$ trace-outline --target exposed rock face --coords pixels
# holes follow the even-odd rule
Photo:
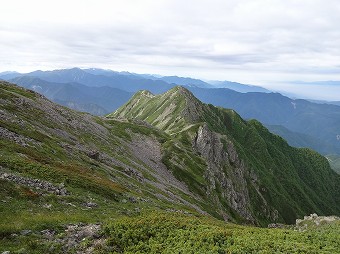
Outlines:
[[[144,172],[147,172],[156,180],[152,181],[146,179],[140,174],[143,182],[150,184],[163,191],[169,197],[159,194],[155,194],[161,199],[165,199],[172,203],[186,204],[184,205],[190,206],[202,214],[207,214],[203,210],[196,205],[190,203],[184,199],[180,195],[176,195],[173,190],[176,190],[186,194],[194,199],[202,201],[200,197],[189,191],[189,190],[185,183],[178,180],[167,168],[162,161],[162,150],[161,145],[155,138],[146,136],[134,135],[132,142],[128,146],[134,154],[144,164],[140,164],[138,167],[142,168]]]
[[[183,95],[186,101],[186,106],[182,114],[184,118],[189,119],[189,121],[194,122],[198,121],[203,110],[202,103],[199,102],[193,95],[193,94],[186,89],[182,87],[178,87],[178,92],[182,95]]]
[[[245,174],[247,170],[246,169],[243,162],[239,160],[237,153],[232,143],[228,143],[227,153],[223,148],[223,143],[220,141],[221,137],[217,133],[211,132],[206,125],[202,125],[198,130],[196,139],[194,141],[193,145],[197,152],[199,152],[205,159],[208,165],[205,176],[209,184],[207,192],[208,195],[212,195],[217,188],[220,188],[222,198],[226,200],[228,205],[238,213],[245,219],[251,221],[255,221],[250,210],[250,201]],[[218,196],[214,198],[218,203]]]
[[[245,219],[254,223],[255,220],[252,214],[250,201],[249,188],[247,180],[248,178],[262,200],[262,213],[268,218],[274,221],[278,219],[278,212],[268,206],[266,201],[261,194],[257,182],[258,176],[246,167],[244,162],[240,159],[233,143],[224,136],[214,132],[210,131],[207,125],[199,127],[196,138],[193,142],[194,149],[204,157],[208,165],[205,173],[205,177],[209,184],[207,192],[207,195],[213,196],[216,203],[220,203],[219,198],[213,193],[221,192],[221,197],[226,201],[229,206]],[[224,144],[222,143],[222,139],[224,140]]]
[[[272,223],[267,226],[269,228],[287,228],[287,225],[279,223]]]

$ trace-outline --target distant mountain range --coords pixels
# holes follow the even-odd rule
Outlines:
[[[339,150],[333,146],[329,143],[319,139],[313,136],[301,133],[295,132],[292,131],[285,127],[281,125],[266,125],[269,131],[280,136],[285,138],[285,139],[289,144],[290,145],[296,147],[308,147],[323,154],[329,154],[330,151],[334,151]]]
[[[169,76],[163,76],[147,74],[139,74],[127,72],[116,72],[111,70],[107,70],[91,68],[87,69],[73,68],[71,69],[65,69],[49,71],[36,71],[24,74],[16,72],[6,72],[0,73],[0,79],[9,80],[19,77],[27,76],[36,77],[49,82],[62,83],[71,83],[76,82],[84,85],[97,87],[102,86],[106,86],[118,88],[128,91],[132,91],[134,92],[139,90],[146,89],[154,93],[161,93],[169,89],[174,86],[179,85],[192,87],[209,88],[216,88],[220,87],[232,89],[241,92],[270,92],[270,91],[261,87],[248,85],[227,81],[211,81],[207,82],[197,79],[187,77]]]
[[[258,92],[267,93],[271,92],[271,91],[261,87],[257,86],[241,84],[236,82],[226,81],[212,81],[209,83],[213,85],[217,88],[226,88],[231,89],[235,91],[244,93],[251,92]]]
[[[196,79],[173,76],[162,77],[157,75],[132,73],[98,69],[85,69],[74,68],[65,70],[43,71],[36,71],[25,74],[14,72],[0,73],[0,79],[8,80],[12,82],[43,94],[48,98],[60,104],[77,110],[84,111],[97,115],[104,115],[109,113],[126,103],[133,93],[142,90],[147,90],[155,94],[160,94],[177,85],[185,86],[197,97],[202,101],[217,106],[234,109],[245,119],[257,119],[267,126],[272,132],[283,137],[292,145],[298,147],[308,147],[314,149],[323,154],[340,154],[339,128],[340,124],[340,107],[330,103],[339,104],[339,102],[315,103],[305,100],[291,99],[278,93],[274,93],[261,87],[248,85],[227,81],[204,81]]]
[[[10,81],[26,88],[34,90],[44,95],[53,101],[80,111],[85,111],[97,115],[104,115],[109,113],[121,106],[131,97],[133,93],[142,90],[148,90],[156,94],[161,93],[177,85],[181,85],[190,87],[211,88],[218,86],[217,83],[213,85],[201,80],[174,76],[164,76],[145,74],[138,74],[127,72],[117,72],[110,70],[97,69],[93,68],[85,69],[74,68],[49,71],[36,71],[24,74],[16,72],[6,72],[0,73],[0,79]],[[231,87],[244,92],[251,91],[257,88],[260,90],[266,90],[259,87],[244,85],[232,82],[229,82]],[[228,81],[225,81],[222,86],[227,87]]]
[[[53,101],[76,110],[88,112],[97,115],[104,115],[113,111],[125,103],[134,93],[126,91],[117,88],[105,86],[99,87],[90,87],[76,82],[68,83],[63,83],[49,82],[33,76],[21,76],[11,79],[12,82],[29,89],[33,90],[42,94]]]

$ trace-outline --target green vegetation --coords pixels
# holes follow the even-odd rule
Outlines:
[[[339,222],[332,224],[319,227],[315,229],[302,232],[286,229],[268,229],[240,226],[232,224],[227,224],[208,217],[198,216],[188,216],[177,213],[167,213],[153,212],[134,217],[124,217],[110,223],[105,229],[105,233],[109,238],[109,245],[113,246],[117,253],[241,253],[339,253],[340,245],[340,226]]]
[[[0,82],[0,221],[0,252],[9,250],[13,253],[71,253],[91,251],[95,253],[180,253],[328,253],[335,253],[338,248],[339,223],[301,232],[285,229],[264,229],[225,223],[217,219],[265,226],[272,221],[294,223],[295,219],[311,213],[340,215],[340,178],[330,168],[326,159],[311,150],[292,148],[281,138],[270,133],[257,121],[245,121],[232,110],[223,109],[201,103],[187,90],[177,87],[162,95],[155,96],[145,92],[139,92],[123,107],[108,117],[102,118],[76,112],[52,103],[36,94],[4,82]],[[87,225],[94,223],[101,225],[98,243],[95,248],[96,238],[84,238],[67,249],[68,226],[81,223]],[[67,189],[67,195],[51,191],[49,186]],[[44,236],[43,230],[54,231],[53,236]]]
[[[236,148],[238,155],[248,169],[254,172],[257,176],[258,191],[249,183],[247,187],[251,197],[251,210],[259,224],[265,225],[274,220],[272,216],[258,211],[259,207],[264,206],[263,199],[278,211],[278,220],[293,224],[297,217],[316,212],[320,214],[340,214],[340,177],[333,173],[324,157],[308,149],[298,149],[290,147],[281,137],[271,134],[262,124],[255,120],[245,121],[234,111],[216,107],[212,105],[207,105],[200,102],[185,88],[176,87],[164,94],[155,96],[145,91],[138,93],[124,106],[109,116],[143,120],[164,131],[171,134],[172,140],[164,144],[164,154],[163,161],[174,173],[178,178],[187,183],[190,189],[204,197],[210,199],[205,194],[208,183],[204,176],[205,168],[207,164],[194,158],[201,158],[192,148],[192,141],[196,138],[198,127],[206,124],[210,130],[224,136],[220,139],[225,151],[227,151],[227,143],[231,141]],[[235,213],[223,200],[219,203],[231,214]],[[225,164],[232,171],[238,166]],[[221,199],[217,188],[214,195]],[[156,111],[151,109],[159,109],[166,105],[165,109]],[[248,176],[247,181],[252,182]],[[205,142],[213,142],[209,140]]]
[[[128,103],[123,106],[115,112],[107,116],[110,117],[124,117],[139,116],[135,118],[141,119],[171,134],[181,130],[186,126],[186,121],[180,117],[181,112],[185,109],[186,105],[185,100],[177,92],[181,88],[176,87],[161,95],[157,96],[152,95],[150,92],[145,91],[141,91],[135,94]]]
[[[40,253],[44,252],[55,253],[63,253],[62,247],[54,242],[49,242],[39,236],[38,231],[46,229],[52,229],[56,231],[57,239],[63,237],[63,223],[77,222],[90,223],[99,222],[103,223],[101,238],[105,239],[105,244],[97,247],[92,253],[241,253],[339,253],[340,244],[340,225],[339,221],[328,223],[302,231],[298,231],[294,229],[271,229],[242,226],[223,222],[211,217],[199,215],[186,215],[179,212],[163,212],[147,209],[140,214],[127,216],[113,212],[113,207],[106,207],[107,211],[104,215],[92,212],[88,213],[82,213],[74,211],[66,213],[54,213],[50,215],[44,213],[38,216],[29,218],[28,214],[20,214],[26,217],[20,223],[26,220],[23,229],[31,228],[34,232],[27,236],[16,236],[16,242],[11,241],[12,237],[4,237],[10,232],[20,233],[20,231],[11,229],[6,232],[2,224],[2,238],[0,242],[0,251],[10,250],[14,253],[20,253],[24,250],[29,253]],[[81,244],[87,244],[85,239]]]

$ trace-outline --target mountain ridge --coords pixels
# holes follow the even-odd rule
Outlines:
[[[140,120],[146,121],[150,124],[167,132],[174,136],[179,135],[182,140],[186,136],[200,154],[206,154],[204,157],[206,161],[210,161],[209,154],[213,154],[217,157],[208,163],[208,168],[212,169],[215,179],[224,179],[221,176],[217,177],[218,173],[215,169],[223,165],[220,155],[216,155],[216,150],[218,154],[224,154],[222,147],[224,146],[229,152],[222,156],[226,158],[230,156],[236,160],[231,162],[241,167],[243,182],[247,178],[246,174],[253,175],[255,179],[259,179],[258,174],[274,174],[267,170],[271,167],[277,167],[284,171],[289,168],[290,174],[300,180],[298,185],[287,182],[286,183],[300,193],[302,200],[303,198],[307,204],[310,196],[316,197],[311,185],[302,178],[302,170],[300,173],[294,172],[293,168],[304,170],[296,161],[303,160],[309,156],[316,156],[325,169],[329,166],[326,159],[309,150],[292,148],[281,138],[272,134],[257,121],[253,120],[248,122],[244,121],[235,111],[218,108],[212,105],[203,104],[195,105],[198,101],[197,99],[191,100],[194,96],[187,89],[177,87],[162,95],[158,95],[146,98],[142,96],[146,93],[144,92],[137,94],[126,104],[108,117],[119,117],[136,118]],[[178,95],[183,95],[182,101],[177,99],[174,104],[178,107],[170,107],[171,103],[166,104],[167,108],[171,108],[171,116],[176,115],[177,117],[168,118],[160,113],[156,110],[149,114],[151,108],[161,109],[165,102],[164,95],[173,101]],[[291,164],[287,166],[280,165],[274,160],[279,160],[283,163],[282,156],[277,153],[277,146],[284,148],[286,151],[284,156]],[[275,188],[281,189],[281,194],[286,192],[296,196],[286,187],[276,184],[277,187],[272,186],[270,192],[275,192]],[[281,212],[285,210],[287,220],[295,208],[290,207],[281,207]],[[187,112],[191,112],[190,102],[195,109],[194,113],[190,113],[191,117],[187,117]],[[258,200],[266,200],[263,195],[258,192]],[[208,149],[204,144],[214,144],[213,148]],[[250,170],[251,167],[258,168],[256,174]],[[247,194],[244,195],[244,204],[248,199]],[[275,181],[272,177],[267,183]],[[316,174],[313,181],[318,181]],[[245,205],[242,208],[248,211]],[[159,121],[165,119],[165,123]],[[244,160],[235,159],[240,157]],[[202,142],[200,138],[205,137]],[[185,134],[179,130],[184,130]],[[276,170],[276,174],[281,172]],[[329,202],[334,204],[334,200]],[[194,145],[197,140],[200,141]],[[310,203],[311,207],[315,206]],[[328,207],[325,203],[323,206]],[[244,166],[248,163],[248,167]],[[285,177],[280,173],[281,177]],[[206,153],[207,150],[211,152]],[[329,172],[326,174],[333,174]]]

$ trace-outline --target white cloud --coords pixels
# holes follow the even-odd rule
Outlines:
[[[337,26],[340,22],[340,2],[336,0],[323,1],[319,0],[236,0],[232,1],[216,0],[189,0],[185,1],[173,0],[92,0],[52,1],[33,0],[29,1],[11,0],[1,4],[0,27],[0,71],[11,70],[27,71],[38,69],[50,69],[76,66],[83,67],[98,67],[149,73],[174,74],[210,79],[225,79],[268,86],[279,81],[294,80],[340,80],[340,31]]]

